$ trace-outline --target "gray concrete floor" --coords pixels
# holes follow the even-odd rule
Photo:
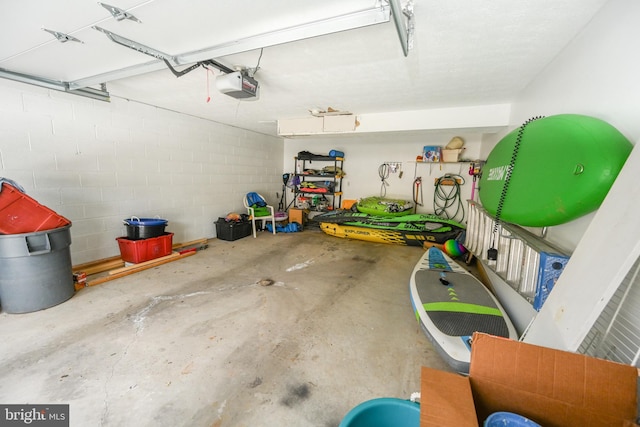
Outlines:
[[[411,307],[408,288],[409,276],[423,249],[346,240],[309,230],[300,233],[260,234],[232,242],[213,239],[207,248],[196,255],[77,292],[70,300],[49,309],[27,314],[0,314],[0,403],[70,404],[70,426],[204,426],[208,427],[277,426],[337,426],[349,409],[366,400],[381,397],[408,398],[420,388],[420,366],[450,370],[433,349],[417,324]],[[270,287],[258,284],[263,278],[275,281]]]

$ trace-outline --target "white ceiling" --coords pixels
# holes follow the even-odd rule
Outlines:
[[[255,79],[260,82],[260,98],[255,101],[238,100],[216,91],[213,76],[222,73],[199,68],[177,79],[158,59],[114,43],[91,26],[97,26],[169,55],[196,61],[213,59],[232,68],[237,65],[255,69],[261,53],[260,49],[245,50],[243,39],[369,9],[388,10],[390,5],[380,0],[187,0],[106,0],[109,4],[130,12],[143,23],[114,19],[105,8],[92,0],[24,0],[20,2],[5,2],[1,18],[0,69],[82,86],[105,82],[112,97],[121,97],[272,135],[276,134],[276,120],[308,116],[309,110],[333,108],[363,114],[509,103],[568,44],[607,0],[499,0],[483,1],[461,0],[413,0],[415,27],[413,49],[404,56],[393,20],[360,28],[264,47]],[[61,43],[42,28],[66,33],[82,41]],[[124,69],[134,76],[113,80],[114,72]],[[177,60],[175,68],[184,69],[190,63]],[[217,52],[224,56],[210,57],[205,55]]]

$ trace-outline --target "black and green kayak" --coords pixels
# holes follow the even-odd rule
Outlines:
[[[414,246],[422,246],[426,243],[433,243],[442,244],[448,240],[457,238],[465,229],[464,225],[452,220],[444,219],[435,215],[423,214],[412,214],[394,217],[376,216],[358,212],[346,211],[335,211],[316,216],[314,220],[320,223],[320,227],[325,233],[338,237],[349,238],[381,243],[390,243]]]

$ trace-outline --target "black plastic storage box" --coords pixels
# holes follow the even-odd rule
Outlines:
[[[168,222],[167,220],[158,218],[140,218],[133,216],[129,219],[123,220],[126,229],[127,239],[132,240],[139,240],[163,236],[165,233],[165,228]]]
[[[222,240],[231,241],[246,237],[252,234],[252,227],[250,221],[226,221],[225,218],[219,218],[216,222],[215,221],[217,238]]]

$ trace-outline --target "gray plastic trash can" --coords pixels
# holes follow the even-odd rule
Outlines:
[[[0,235],[0,305],[3,311],[10,313],[25,313],[45,309],[61,303],[72,297],[74,293],[72,266],[70,252],[71,237],[69,225],[55,229],[31,233]]]

